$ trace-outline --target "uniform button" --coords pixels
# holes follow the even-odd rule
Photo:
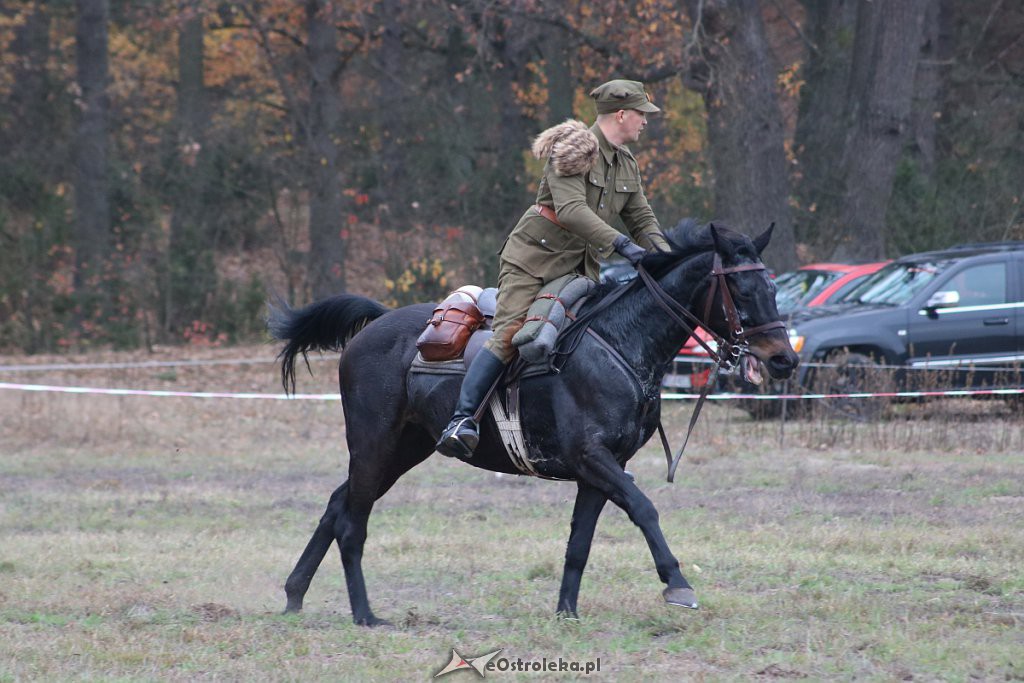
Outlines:
[[[603,209],[605,205],[603,204],[605,203],[601,203],[599,208],[602,208]]]
[[[542,238],[541,240],[541,244],[546,244],[546,239]]]

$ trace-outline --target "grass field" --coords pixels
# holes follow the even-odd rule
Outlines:
[[[644,449],[629,466],[658,508],[667,538],[703,603],[696,613],[666,606],[644,539],[622,512],[609,506],[600,522],[580,597],[580,622],[553,617],[575,486],[492,474],[435,456],[409,474],[376,506],[364,559],[372,606],[396,626],[372,630],[352,625],[338,555],[332,550],[310,588],[303,614],[283,616],[283,583],[347,465],[339,403],[84,396],[0,390],[0,680],[144,680],[428,680],[450,661],[452,647],[468,658],[497,650],[508,660],[601,662],[589,679],[622,681],[799,678],[811,680],[1024,680],[1024,448],[1021,417],[997,402],[912,406],[884,423],[861,425],[817,421],[757,424],[727,405],[708,406],[673,486],[664,481],[664,460],[654,444]],[[3,374],[2,381],[205,391],[278,391],[274,365],[233,365]],[[317,362],[299,390],[317,394],[334,390],[333,362]],[[490,673],[489,679],[572,680],[582,674]],[[677,444],[690,408],[674,403],[665,413]],[[271,348],[207,351],[207,358],[271,357]],[[100,363],[124,358],[110,354],[77,360]],[[474,672],[456,672],[449,680],[478,679]]]

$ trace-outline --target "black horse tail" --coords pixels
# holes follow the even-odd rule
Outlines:
[[[310,350],[327,351],[339,351],[366,325],[391,309],[366,297],[349,294],[342,294],[313,303],[300,309],[293,309],[280,299],[276,305],[268,304],[269,312],[267,322],[268,331],[274,339],[288,342],[278,356],[282,363],[281,367],[282,383],[286,393],[294,393],[296,380],[295,373],[295,360],[300,353],[310,372],[307,355]]]

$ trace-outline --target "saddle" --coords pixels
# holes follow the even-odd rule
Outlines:
[[[466,285],[454,291],[436,307],[424,330],[417,340],[416,345],[419,352],[417,358],[427,362],[448,362],[462,359],[472,337],[482,331],[489,331],[496,307],[496,288],[485,289],[472,285]],[[474,345],[474,355],[481,345],[482,341]]]
[[[555,372],[553,351],[558,334],[567,323],[571,322],[596,284],[584,276],[570,274],[545,285],[529,310],[523,327],[513,338],[512,342],[519,350],[519,360],[511,363],[491,391],[476,415],[478,423],[489,408],[503,444],[511,462],[523,475],[560,480],[539,471],[526,446],[520,419],[520,384],[522,380]],[[453,295],[436,308],[427,328],[417,343],[419,350],[410,367],[409,375],[463,375],[492,332],[488,323],[469,333],[463,332],[471,326],[462,316],[469,303]],[[439,329],[446,324],[449,334],[437,334],[439,338],[447,339],[450,335],[455,341],[445,348],[445,356],[449,355],[456,344],[464,344],[463,354],[432,361],[421,342],[435,328]],[[494,315],[493,298],[487,299],[481,295],[476,298],[485,320]],[[468,286],[455,291],[467,294]]]
[[[496,307],[497,288],[482,289],[473,285],[466,285],[456,290],[437,306],[417,342],[418,353],[411,370],[431,374],[458,374],[468,368],[476,354],[492,334],[491,325]],[[582,275],[568,274],[544,285],[528,311],[523,326],[512,338],[512,343],[527,366],[545,363],[553,352],[558,335],[566,323],[575,319],[575,314],[596,286],[594,282]]]

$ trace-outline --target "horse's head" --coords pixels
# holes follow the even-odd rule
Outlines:
[[[687,253],[694,259],[691,263],[704,263],[698,268],[700,281],[691,281],[690,296],[687,307],[705,327],[737,350],[744,350],[764,364],[772,378],[781,379],[790,377],[800,360],[791,347],[786,329],[780,318],[775,301],[775,286],[761,261],[761,254],[771,239],[772,227],[753,239],[721,224],[699,227],[687,220],[668,235],[675,244],[672,254],[677,258]],[[743,367],[748,380],[758,384],[760,380],[757,364],[746,362]]]

